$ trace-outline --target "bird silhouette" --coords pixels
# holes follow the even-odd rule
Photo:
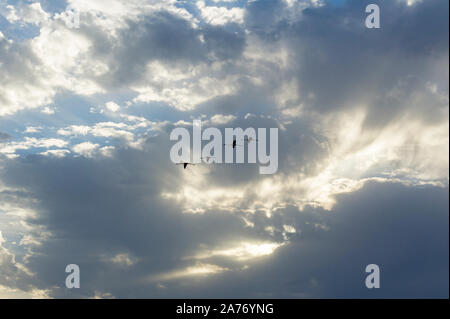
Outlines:
[[[188,162],[184,162],[182,163],[178,163],[175,165],[183,165],[183,166],[185,170],[188,166],[189,165],[194,166],[196,165]]]
[[[234,139],[232,144],[225,144],[223,145],[232,146],[233,150],[234,148],[235,150],[236,146],[244,146],[242,145],[238,145],[236,139],[235,141]]]

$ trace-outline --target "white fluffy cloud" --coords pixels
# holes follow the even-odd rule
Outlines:
[[[15,154],[17,150],[27,150],[31,148],[48,148],[55,147],[59,148],[64,147],[69,143],[61,139],[55,138],[42,138],[40,139],[32,137],[25,137],[24,141],[16,142],[17,141],[12,141],[4,143],[0,143],[0,154],[3,154],[9,157],[16,157],[17,155]]]
[[[91,157],[95,151],[99,148],[100,145],[98,144],[94,144],[90,142],[85,142],[78,144],[73,147],[72,150],[76,153],[80,154],[84,156]]]
[[[242,24],[244,21],[244,9],[237,7],[229,8],[217,6],[206,6],[204,1],[197,1],[197,6],[201,13],[202,18],[208,23],[212,25],[224,25],[228,23],[235,23]]]

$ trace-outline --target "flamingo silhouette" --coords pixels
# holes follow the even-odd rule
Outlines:
[[[183,166],[185,170],[188,166],[189,165],[194,166],[196,165],[188,162],[184,162],[182,163],[178,163],[175,165],[183,165]]]
[[[238,146],[244,146],[242,145],[238,145],[236,139],[235,141],[234,139],[232,144],[223,144],[229,146],[231,145],[233,149],[235,149],[237,145]]]

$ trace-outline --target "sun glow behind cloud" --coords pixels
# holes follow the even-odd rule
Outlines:
[[[366,109],[361,107],[348,114],[333,114],[323,120],[317,131],[326,137],[328,142],[320,145],[328,154],[318,164],[317,174],[308,174],[292,172],[287,176],[280,173],[234,187],[224,188],[209,182],[208,169],[193,171],[183,176],[183,182],[179,192],[175,193],[167,192],[162,193],[163,198],[176,200],[184,206],[185,212],[198,213],[217,208],[233,212],[240,206],[240,211],[251,213],[261,211],[269,215],[276,209],[290,205],[295,205],[301,210],[307,206],[322,207],[330,211],[335,203],[335,195],[352,192],[360,189],[368,180],[387,181],[398,181],[409,185],[416,184],[444,185],[448,182],[449,148],[449,132],[448,123],[444,121],[438,125],[434,124],[430,125],[419,120],[411,118],[408,114],[381,128],[366,129],[365,124],[368,115]],[[443,116],[448,118],[448,109],[443,109]]]
[[[228,270],[228,269],[216,265],[210,264],[197,263],[196,265],[188,267],[184,269],[178,270],[157,275],[152,275],[147,278],[148,281],[153,282],[167,281],[184,278],[194,277],[203,277],[223,272]]]
[[[81,29],[68,29],[62,15],[43,4],[20,3],[0,8],[9,24],[0,34],[0,129],[0,228],[4,238],[0,253],[0,273],[9,270],[14,281],[0,282],[0,295],[46,296],[36,286],[49,288],[49,295],[61,295],[60,282],[46,275],[53,264],[65,264],[68,253],[79,257],[96,277],[86,285],[87,296],[104,298],[136,291],[137,297],[152,290],[161,281],[182,282],[224,274],[229,275],[262,263],[273,264],[288,249],[294,254],[318,238],[337,230],[321,219],[321,212],[339,210],[347,198],[359,197],[372,183],[389,190],[396,184],[404,186],[415,196],[417,189],[438,192],[448,186],[449,144],[448,111],[448,70],[448,46],[443,2],[398,0],[384,3],[384,14],[393,16],[374,37],[361,27],[361,16],[354,2],[341,2],[338,8],[323,1],[241,1],[200,1],[188,6],[185,1],[123,0],[100,1],[70,0],[70,4],[81,11]],[[280,168],[275,176],[258,176],[254,166],[198,165],[185,169],[168,162],[168,131],[173,127],[191,125],[194,118],[202,118],[205,124],[220,127],[278,127],[280,131]],[[149,282],[143,293],[116,283],[117,271],[127,270],[127,283],[140,282],[142,273]],[[410,200],[404,200],[398,208],[393,200],[386,228]],[[365,218],[370,212],[370,207],[362,207],[358,215]],[[327,254],[324,244],[323,260],[333,262],[332,254]],[[436,23],[428,24],[427,12],[433,12]],[[337,241],[345,249],[353,243]],[[404,232],[392,232],[403,237]]]
[[[206,259],[217,256],[221,256],[228,257],[234,260],[241,261],[245,261],[261,257],[268,256],[274,253],[275,250],[283,245],[283,243],[262,243],[244,242],[237,245],[232,245],[228,248],[212,250],[199,253],[193,257],[189,257],[186,259]]]

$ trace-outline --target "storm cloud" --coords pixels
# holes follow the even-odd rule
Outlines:
[[[0,96],[0,297],[107,298],[433,298],[448,298],[448,1],[417,1],[375,1],[381,8],[381,29],[369,29],[364,26],[366,1],[200,1],[189,3],[177,1],[95,1],[73,0],[53,6],[44,1],[31,4],[13,3],[1,7],[0,68],[3,76]],[[266,176],[258,174],[258,164],[205,164],[183,168],[170,162],[170,131],[177,127],[191,128],[192,119],[202,119],[204,127],[279,128],[279,162],[277,174]],[[65,266],[76,263],[81,268],[81,289],[65,288]],[[378,264],[381,270],[381,289],[367,289],[365,283],[367,264]],[[80,29],[67,28],[63,12],[68,4],[80,11]]]

